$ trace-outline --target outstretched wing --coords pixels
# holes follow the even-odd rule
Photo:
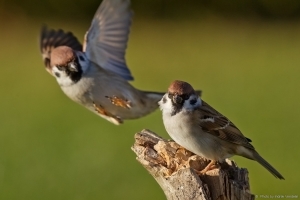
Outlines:
[[[203,130],[223,140],[236,144],[244,146],[251,149],[255,148],[250,144],[251,140],[245,137],[237,127],[227,118],[218,112],[213,108],[205,102],[202,99],[202,106],[199,107],[199,109],[202,113],[199,126],[200,125]]]
[[[47,71],[51,74],[50,69],[50,57],[51,51],[55,48],[59,46],[68,46],[75,50],[80,51],[82,51],[82,46],[75,36],[70,32],[65,32],[61,29],[57,30],[52,29],[48,29],[47,26],[43,26],[41,30],[40,37],[40,49],[45,66]]]
[[[103,0],[96,13],[94,17],[90,28],[87,35],[86,42],[86,54],[90,60],[97,64],[101,67],[107,70],[114,72],[122,77],[127,80],[134,80],[126,64],[125,57],[125,52],[127,47],[127,43],[131,24],[131,20],[133,13],[130,8],[130,0]]]

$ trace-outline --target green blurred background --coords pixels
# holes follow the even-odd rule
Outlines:
[[[133,7],[135,14],[126,57],[135,80],[132,84],[136,87],[145,90],[165,91],[172,80],[179,79],[188,81],[196,88],[203,90],[203,98],[219,111],[231,119],[253,143],[260,154],[285,176],[285,181],[277,180],[257,163],[240,157],[233,157],[240,167],[248,167],[252,193],[259,195],[299,195],[300,187],[299,162],[300,152],[299,147],[300,135],[298,130],[299,110],[300,22],[299,1],[241,1],[151,0],[143,1],[133,0]],[[154,180],[135,159],[135,155],[130,149],[134,142],[133,135],[144,128],[150,129],[169,139],[164,129],[159,111],[141,119],[126,122],[121,127],[111,124],[72,102],[62,93],[55,80],[45,71],[38,47],[38,38],[40,27],[44,23],[53,28],[61,28],[71,31],[81,39],[88,28],[94,13],[100,2],[95,0],[87,2],[82,0],[44,1],[1,0],[0,5],[1,70],[0,87],[1,92],[0,105],[0,199],[26,200],[53,199],[59,200],[110,199],[164,199],[164,194]]]

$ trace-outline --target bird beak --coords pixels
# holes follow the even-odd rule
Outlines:
[[[78,70],[75,64],[73,63],[71,63],[69,69],[71,70],[69,71],[78,72]]]
[[[52,69],[50,67],[46,67],[46,71],[53,76],[54,76],[52,72]]]
[[[181,104],[183,100],[182,97],[178,96],[180,95],[174,94],[176,95],[173,95],[172,101],[176,104]]]

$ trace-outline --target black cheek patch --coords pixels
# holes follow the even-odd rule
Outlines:
[[[57,72],[53,73],[55,74],[55,76],[59,78],[60,76],[61,75]]]
[[[173,116],[180,112],[182,109],[182,105],[180,104],[173,104],[173,108],[171,114],[171,116]]]
[[[164,104],[165,103],[167,102],[167,101],[166,97],[164,96],[162,100]]]
[[[69,77],[70,75],[70,79],[75,83],[77,83],[81,78],[83,73],[82,68],[79,63],[77,59],[77,57],[74,62],[77,64],[77,71],[73,71],[67,70],[66,72]]]

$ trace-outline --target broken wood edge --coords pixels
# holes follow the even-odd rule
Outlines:
[[[235,162],[228,159],[218,168],[211,170],[200,176],[196,173],[194,169],[200,171],[210,162],[204,158],[200,157],[185,149],[173,141],[164,139],[150,130],[145,129],[140,132],[135,134],[135,142],[131,149],[134,151],[140,164],[150,173],[160,186],[164,192],[167,199],[171,200],[178,199],[182,200],[186,199],[217,200],[253,200],[255,197],[251,194],[247,168],[238,168]]]

